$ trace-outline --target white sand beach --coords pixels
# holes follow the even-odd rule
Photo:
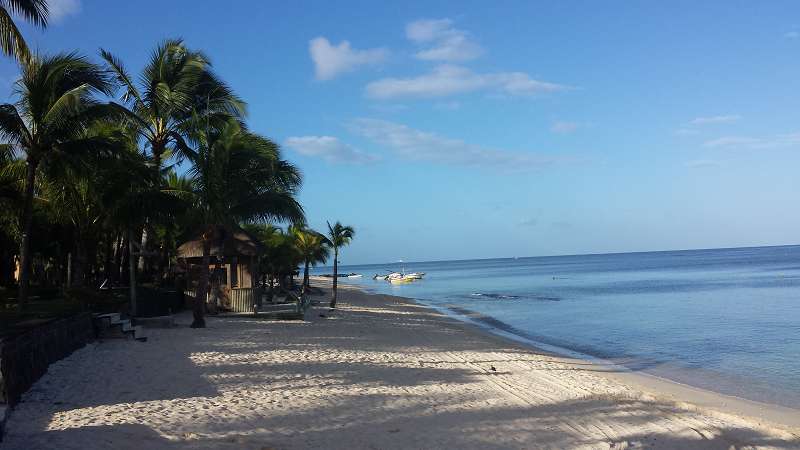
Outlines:
[[[460,448],[657,448],[661,449],[800,448],[800,430],[672,401],[608,375],[593,364],[538,352],[481,332],[421,306],[389,296],[369,295],[343,286],[337,312],[319,306],[308,312],[307,321],[280,322],[241,317],[209,317],[207,329],[188,329],[189,315],[181,316],[179,328],[150,330],[148,343],[113,339],[91,344],[58,363],[27,393],[12,415],[1,449],[141,449]]]

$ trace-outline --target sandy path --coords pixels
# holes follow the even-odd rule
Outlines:
[[[108,341],[88,346],[53,366],[17,408],[7,426],[7,436],[0,449],[145,449],[415,448],[701,448],[718,449],[759,447],[800,448],[800,431],[770,427],[747,420],[656,399],[596,372],[596,366],[537,353],[479,333],[425,308],[384,296],[372,296],[349,290],[341,298],[341,309],[332,314],[320,307],[310,311],[306,322],[277,322],[244,318],[210,318],[207,330],[191,330],[184,326],[167,330],[150,330],[150,342]]]

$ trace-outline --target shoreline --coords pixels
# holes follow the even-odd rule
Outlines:
[[[656,397],[694,407],[704,408],[718,413],[735,415],[757,420],[762,420],[771,424],[789,429],[800,429],[800,410],[781,405],[752,400],[694,386],[644,371],[636,371],[610,361],[550,345],[544,345],[508,330],[480,321],[481,315],[471,310],[455,311],[445,307],[436,307],[412,298],[371,292],[367,291],[363,286],[340,281],[340,287],[344,286],[361,292],[365,295],[390,297],[398,301],[411,303],[437,312],[463,326],[470,331],[501,339],[512,345],[521,346],[527,349],[550,354],[568,360],[594,365],[607,377],[634,387]],[[319,284],[329,282],[327,278],[311,276],[312,280]]]
[[[9,419],[0,450],[73,449],[253,449],[456,448],[465,450],[519,448],[641,449],[800,448],[800,429],[680,402],[609,376],[598,365],[543,352],[485,331],[404,298],[380,294],[368,294],[351,285],[342,284],[337,310],[328,310],[329,290],[315,296],[304,320],[282,321],[242,314],[207,316],[207,329],[190,329],[191,311],[176,314],[175,328],[149,329],[147,343],[112,338],[92,343],[50,366],[48,371],[26,394]],[[324,288],[328,284],[316,281],[312,284]]]

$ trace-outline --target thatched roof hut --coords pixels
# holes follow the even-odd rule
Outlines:
[[[258,271],[258,258],[265,250],[264,246],[256,237],[239,227],[230,227],[216,226],[210,241],[210,265],[205,269],[202,264],[203,246],[202,237],[200,233],[192,240],[185,242],[178,247],[178,261],[185,267],[188,274],[186,295],[194,297],[201,270],[210,270],[212,287],[206,299],[209,303],[221,308],[241,312],[252,311],[253,303],[260,294],[257,288],[259,276]]]
[[[215,257],[257,256],[264,251],[264,246],[255,236],[240,227],[230,228],[229,227],[217,226],[214,230],[214,235],[211,240],[210,256]],[[178,257],[183,259],[196,258],[202,258],[203,252],[203,245],[200,233],[195,238],[180,245],[177,250]]]

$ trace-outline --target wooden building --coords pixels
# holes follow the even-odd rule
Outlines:
[[[219,310],[241,312],[251,312],[256,300],[260,299],[261,291],[259,284],[258,258],[264,250],[263,246],[253,235],[238,227],[233,228],[219,226],[214,229],[214,235],[211,239],[209,291],[206,298],[208,308],[212,311]],[[202,268],[203,246],[200,234],[196,238],[180,245],[178,249],[178,261],[185,269],[187,276],[187,286],[185,295],[194,301]]]

